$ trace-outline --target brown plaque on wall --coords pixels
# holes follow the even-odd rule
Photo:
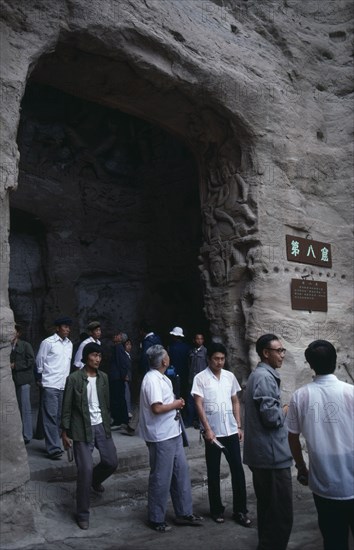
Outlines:
[[[287,260],[295,262],[302,263],[324,267],[332,267],[331,244],[293,236],[291,235],[286,235],[286,240]]]
[[[298,310],[319,311],[327,312],[328,308],[327,291],[327,283],[318,281],[294,279],[291,279],[291,301],[292,309]]]

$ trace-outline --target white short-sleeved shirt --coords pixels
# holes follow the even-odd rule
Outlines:
[[[203,406],[210,426],[217,438],[232,435],[238,432],[238,427],[233,412],[231,397],[237,394],[241,389],[233,373],[223,369],[220,373],[220,379],[215,376],[209,367],[197,374],[194,378],[191,392],[193,396],[197,395],[203,398]]]
[[[313,493],[325,498],[343,500],[354,498],[354,386],[340,381],[332,374],[316,376],[314,381],[297,390],[293,395],[290,402],[286,422],[289,432],[298,434],[302,433],[305,438],[309,455],[309,487]]]
[[[155,415],[152,411],[151,406],[156,403],[168,404],[173,402],[175,398],[173,392],[172,384],[168,377],[156,370],[151,368],[146,374],[143,379],[140,394],[139,431],[140,436],[147,442],[157,442],[166,440],[178,436],[181,432],[180,422],[175,420],[176,414],[175,410]]]

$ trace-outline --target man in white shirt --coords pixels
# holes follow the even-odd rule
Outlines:
[[[297,390],[291,398],[286,422],[289,432],[289,445],[298,470],[298,481],[304,485],[308,485],[312,492],[318,515],[318,521],[324,543],[324,550],[348,550],[349,526],[354,536],[354,386],[337,379],[334,373],[336,366],[336,350],[330,342],[323,340],[316,340],[309,345],[305,352],[305,358],[316,374],[312,382]],[[304,461],[300,439],[300,433],[305,437],[309,458],[309,471]]]
[[[68,377],[65,388],[61,423],[63,444],[66,449],[73,445],[74,456],[77,468],[77,489],[76,493],[77,505],[77,521],[79,528],[87,530],[89,525],[90,490],[91,486],[97,493],[103,493],[105,489],[102,484],[116,469],[118,464],[116,449],[111,435],[110,424],[109,395],[109,387],[107,375],[99,370],[102,357],[100,345],[94,343],[89,343],[83,348],[82,358],[85,365],[83,369],[77,369]],[[92,452],[95,446],[99,450],[101,461],[93,468]]]
[[[191,487],[188,465],[183,447],[182,435],[179,410],[185,405],[183,398],[175,399],[171,382],[168,377],[164,374],[170,363],[169,357],[166,351],[162,346],[157,344],[150,347],[146,353],[149,361],[150,369],[144,377],[141,388],[140,397],[140,410],[139,425],[140,435],[146,442],[149,451],[150,469],[148,492],[148,514],[149,526],[156,531],[162,533],[171,530],[165,521],[168,497],[170,492],[176,516],[175,522],[179,525],[200,525],[202,518],[193,514]]]
[[[100,322],[96,321],[91,321],[87,327],[87,331],[90,336],[81,342],[77,351],[75,355],[74,362],[74,366],[78,368],[83,368],[84,364],[82,360],[82,355],[84,347],[89,343],[95,343],[99,345],[101,344],[100,340],[101,334],[101,326]]]
[[[42,387],[42,409],[43,425],[46,449],[50,459],[60,459],[63,452],[61,447],[60,434],[59,430],[63,395],[66,379],[70,372],[70,365],[72,353],[72,343],[68,337],[70,333],[70,328],[72,324],[72,320],[67,317],[62,317],[54,321],[56,333],[42,341],[36,358],[37,374],[37,379]]]
[[[221,443],[224,447],[225,456],[230,467],[232,483],[233,501],[233,519],[242,526],[250,527],[251,521],[247,515],[246,491],[245,478],[240,451],[240,444],[243,434],[241,430],[240,409],[237,393],[241,389],[233,373],[224,370],[225,362],[227,353],[226,349],[222,344],[214,343],[207,349],[208,367],[194,377],[191,393],[194,397],[199,418],[204,430],[206,465],[207,463],[208,493],[211,517],[218,524],[224,523],[224,506],[222,502],[220,490],[220,468],[221,450],[217,444]]]

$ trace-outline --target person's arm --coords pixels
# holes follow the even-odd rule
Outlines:
[[[256,383],[253,394],[253,398],[257,405],[261,422],[264,427],[270,429],[278,428],[284,426],[285,415],[280,402],[278,385],[272,375],[260,378]]]
[[[163,404],[160,402],[154,403],[151,405],[151,409],[154,414],[160,414],[164,413],[169,412],[172,410],[182,409],[184,407],[185,403],[184,399],[183,398],[179,398],[168,404]]]
[[[72,408],[72,403],[74,395],[74,390],[72,381],[69,375],[66,381],[63,398],[62,409],[61,421],[60,426],[62,431],[61,435],[63,442],[64,448],[66,449],[71,445],[71,441],[66,432],[70,431],[71,424]]]
[[[45,340],[43,340],[40,345],[39,351],[38,351],[36,359],[36,369],[37,373],[41,375],[43,371],[45,361],[49,352],[51,347],[50,343]]]
[[[294,459],[296,467],[298,471],[297,480],[303,485],[308,485],[308,470],[305,462],[303,456],[300,440],[300,434],[288,432],[288,439],[291,452]]]
[[[242,440],[243,436],[241,421],[240,408],[240,404],[236,393],[235,395],[231,396],[233,414],[238,426],[238,436],[240,441]]]
[[[33,349],[31,345],[27,342],[25,344],[25,359],[26,365],[28,370],[33,370],[35,366],[35,359]]]
[[[74,366],[77,368],[83,368],[84,365],[82,361],[82,353],[83,349],[87,342],[86,341],[81,342],[77,351],[75,355],[74,362]]]
[[[204,429],[204,435],[203,433],[204,438],[207,442],[211,442],[217,437],[211,428],[207,418],[203,404],[204,400],[202,396],[195,394],[193,394],[194,399],[197,412],[201,423]]]

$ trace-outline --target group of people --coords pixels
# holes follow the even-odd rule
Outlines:
[[[150,471],[148,485],[148,524],[155,531],[163,533],[172,529],[165,521],[169,494],[174,507],[176,525],[202,525],[203,517],[194,514],[188,464],[183,447],[189,444],[185,425],[199,427],[204,437],[210,516],[218,525],[225,522],[225,509],[220,490],[220,461],[223,453],[230,469],[232,492],[232,517],[240,526],[251,527],[252,521],[248,514],[246,486],[240,445],[243,441],[243,462],[251,469],[257,504],[258,550],[286,550],[293,521],[291,466],[294,458],[300,484],[308,485],[313,494],[325,550],[347,550],[349,527],[354,535],[354,386],[338,380],[334,373],[336,366],[336,351],[332,344],[323,340],[312,342],[305,351],[305,357],[315,374],[313,381],[295,392],[288,406],[282,404],[279,372],[286,352],[279,338],[273,334],[265,334],[256,341],[256,350],[261,360],[249,377],[244,397],[244,413],[237,396],[241,389],[234,374],[225,368],[228,350],[219,342],[204,348],[203,334],[195,334],[193,347],[174,345],[184,338],[182,327],[175,327],[169,333],[176,338],[167,349],[163,347],[160,338],[147,327],[142,327],[141,370],[144,375],[141,383],[139,409],[139,433],[146,443],[149,455]],[[112,415],[112,387],[122,398],[124,383],[110,384],[111,370],[108,376],[99,370],[103,350],[93,334],[75,355],[82,363],[69,375],[72,345],[69,339],[70,318],[57,319],[56,333],[42,342],[37,357],[37,376],[42,375],[43,399],[42,406],[47,452],[55,456],[62,453],[61,438],[64,448],[72,447],[77,467],[77,523],[82,530],[89,527],[90,488],[98,492],[104,492],[103,483],[117,468],[117,455],[111,433],[112,426],[121,421]],[[12,345],[11,364],[19,403],[26,402],[27,389],[19,391],[17,385],[27,385],[31,383],[15,365],[24,364],[26,355],[33,370],[34,354],[17,335]],[[120,353],[128,353],[118,338],[114,350],[117,365],[122,365]],[[22,403],[21,410],[25,443],[32,438],[23,414],[26,408]],[[305,463],[300,437],[301,433],[305,439],[308,452],[309,466]],[[99,451],[101,460],[94,468],[91,454],[95,446]],[[62,371],[54,374],[60,351]],[[174,385],[177,376],[181,378],[181,385]],[[119,380],[126,381],[124,368]],[[182,358],[188,357],[186,370]]]

